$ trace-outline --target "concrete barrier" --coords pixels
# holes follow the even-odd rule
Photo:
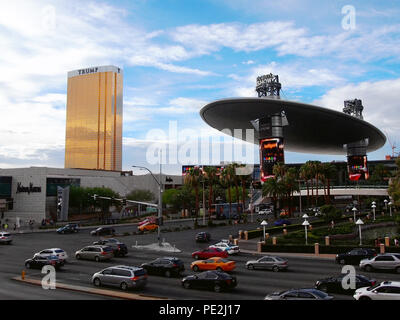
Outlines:
[[[239,239],[233,239],[234,246],[235,245],[239,245]]]
[[[318,257],[319,253],[319,243],[315,243],[314,246],[315,255],[317,255]]]
[[[244,231],[244,240],[248,240],[248,232],[246,231]]]
[[[330,246],[330,238],[331,237],[327,236],[325,238],[325,244],[326,246]]]
[[[390,238],[389,237],[385,237],[385,245],[386,247],[390,247]]]
[[[380,252],[381,254],[385,253],[385,244],[381,243],[380,246]]]
[[[269,233],[265,233],[265,238],[266,240],[269,239],[270,235]]]
[[[277,244],[277,238],[276,237],[272,237],[272,244],[275,245]]]
[[[287,229],[283,229],[283,234],[286,235],[287,235],[288,231],[287,233]]]
[[[262,252],[262,245],[265,243],[260,241],[257,243],[257,252]]]
[[[238,238],[241,239],[242,239],[243,235],[243,230],[239,230],[238,233]]]

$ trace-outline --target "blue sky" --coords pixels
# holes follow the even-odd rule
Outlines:
[[[392,142],[400,141],[399,103],[400,81],[400,6],[397,1],[368,1],[252,0],[213,0],[61,1],[18,1],[8,2],[2,1],[0,5],[0,42],[2,50],[0,57],[0,150],[0,168],[36,166],[64,167],[64,161],[67,72],[78,68],[100,65],[116,65],[124,69],[124,128],[123,169],[129,170],[131,165],[145,165],[157,171],[158,166],[149,162],[146,153],[154,142],[150,130],[161,130],[167,133],[171,121],[177,124],[179,135],[178,148],[196,145],[195,141],[208,141],[213,137],[221,142],[230,140],[207,126],[198,115],[201,107],[214,100],[232,97],[256,96],[254,89],[256,76],[272,72],[280,76],[283,98],[310,103],[341,111],[345,99],[361,98],[364,106],[364,118],[388,134]],[[315,155],[285,152],[286,162],[301,162],[311,159],[324,161],[345,160],[344,156]],[[355,10],[355,28],[347,30],[343,27],[343,7],[351,5]],[[388,142],[383,148],[369,155],[369,159],[383,159],[386,154],[391,154],[391,148]],[[180,173],[181,163],[163,165],[163,171],[170,173]],[[251,158],[258,162],[256,147],[252,147]],[[161,141],[168,144],[172,138],[167,134]],[[220,160],[233,160],[228,156],[222,156]],[[199,154],[206,150],[199,146]]]

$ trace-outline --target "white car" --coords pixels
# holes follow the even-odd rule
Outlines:
[[[261,215],[268,215],[273,214],[272,210],[270,209],[261,209],[263,210],[259,210],[258,214]]]
[[[355,292],[353,297],[357,300],[400,300],[400,282],[389,281],[385,281],[378,284],[374,286],[366,288],[367,287],[357,289]]]
[[[63,250],[59,248],[51,248],[49,249],[45,249],[39,252],[34,254],[34,256],[45,256],[43,257],[52,256],[56,256],[61,260],[65,262],[67,262],[66,261],[68,257],[67,253]]]
[[[236,254],[240,252],[239,247],[239,246],[228,243],[223,240],[223,241],[220,242],[213,245],[209,246],[209,248],[218,248],[220,249],[228,252],[228,254]]]

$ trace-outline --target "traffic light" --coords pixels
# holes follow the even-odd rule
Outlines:
[[[127,205],[127,200],[128,199],[124,198],[122,200],[122,205],[125,206]]]

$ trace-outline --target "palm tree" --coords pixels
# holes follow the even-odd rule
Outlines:
[[[216,167],[212,166],[207,166],[203,168],[204,174],[204,176],[208,183],[209,191],[209,200],[209,219],[211,219],[211,210],[214,198],[213,187],[218,181],[217,171]]]
[[[239,175],[239,179],[241,183],[242,191],[242,197],[243,211],[245,211],[246,193],[246,187],[247,183],[251,182],[252,178],[251,173],[247,175],[243,174]],[[242,167],[244,166],[246,165],[242,165]]]
[[[264,196],[268,196],[272,198],[274,206],[274,213],[275,219],[277,216],[277,203],[280,198],[285,195],[286,192],[284,183],[282,179],[279,180],[274,177],[275,178],[270,178],[265,181],[262,187],[262,195]]]
[[[322,168],[321,170],[324,181],[324,185],[326,185],[327,190],[326,199],[326,203],[330,204],[330,180],[335,176],[336,176],[337,171],[336,166],[331,163],[323,163],[321,167]]]
[[[195,206],[195,224],[197,224],[197,220],[199,209],[199,186],[202,176],[201,170],[197,167],[192,167],[186,175],[183,183],[195,191],[195,197],[196,201]]]
[[[309,181],[311,177],[311,167],[309,163],[307,162],[301,166],[299,174],[301,179],[305,180],[307,192],[307,206],[310,206],[310,198]]]
[[[232,213],[232,202],[231,187],[233,183],[233,167],[228,165],[227,167],[223,168],[223,169],[220,176],[220,182],[222,186],[228,190],[229,212],[229,217],[231,217]]]

